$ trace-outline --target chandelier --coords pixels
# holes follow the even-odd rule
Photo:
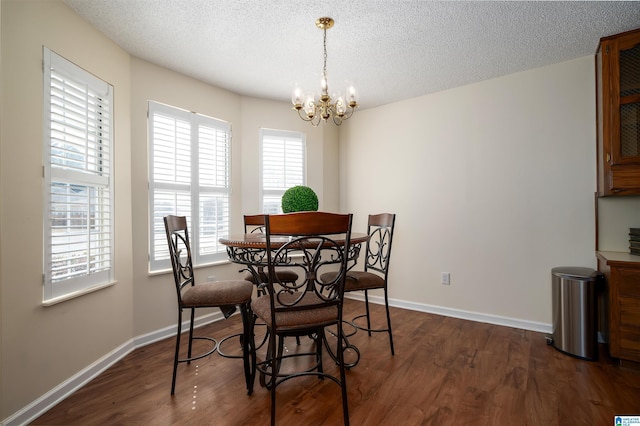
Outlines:
[[[324,62],[321,83],[321,93],[317,100],[312,93],[304,94],[300,88],[296,87],[292,96],[293,109],[295,109],[302,120],[310,122],[314,127],[318,126],[321,120],[327,122],[330,117],[337,126],[341,125],[343,120],[350,118],[354,111],[358,107],[355,89],[351,85],[347,90],[346,95],[334,95],[336,98],[334,102],[329,94],[326,65],[327,63],[327,50],[326,37],[327,29],[333,28],[334,20],[328,17],[321,17],[314,22],[318,28],[323,30]]]

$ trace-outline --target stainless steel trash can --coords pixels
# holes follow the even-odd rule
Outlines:
[[[580,358],[588,360],[596,360],[598,355],[597,336],[596,287],[602,278],[602,274],[590,268],[580,267],[557,267],[552,269],[552,296],[553,332],[547,342],[562,352]]]

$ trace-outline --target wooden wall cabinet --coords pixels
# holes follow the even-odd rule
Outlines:
[[[598,146],[598,192],[599,196],[620,195],[640,195],[640,29],[600,39],[596,55],[597,134]]]
[[[635,256],[628,253],[610,252],[598,252],[598,269],[605,275],[607,308],[604,313],[608,322],[608,338],[610,355],[621,360],[627,360],[640,363],[640,256]]]

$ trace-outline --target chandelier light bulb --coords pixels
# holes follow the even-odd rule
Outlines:
[[[353,107],[357,106],[357,96],[356,89],[351,85],[350,85],[347,90],[347,101],[351,107]]]
[[[298,87],[296,87],[293,92],[291,100],[292,100],[292,104],[296,107],[298,107],[302,105],[302,95],[303,97],[302,89]]]

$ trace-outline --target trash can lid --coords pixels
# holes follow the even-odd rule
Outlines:
[[[588,279],[590,278],[595,279],[599,277],[601,273],[591,268],[583,267],[556,267],[552,269],[552,274],[563,278],[572,279]]]

